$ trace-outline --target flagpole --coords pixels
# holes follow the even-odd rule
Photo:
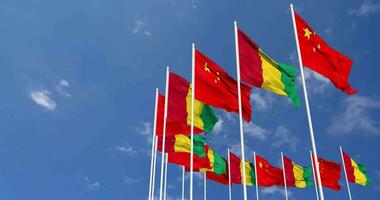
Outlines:
[[[286,175],[284,161],[283,152],[281,152],[282,167],[283,169],[284,183],[285,195],[285,199],[288,200],[287,184],[286,179]]]
[[[168,92],[169,86],[169,67],[167,67],[166,70],[166,79],[165,94],[165,98],[164,115],[162,139],[162,149],[161,158],[161,162],[160,187],[160,191],[159,200],[162,200],[163,198],[162,194],[163,190],[164,169],[165,155],[165,149],[166,131],[166,124],[168,105],[168,100],[169,90]]]
[[[151,200],[155,199],[154,198],[155,189],[155,185],[156,169],[156,165],[157,153],[158,137],[159,136],[155,136],[155,143],[154,158],[153,171],[152,186]]]
[[[231,172],[230,157],[230,150],[228,147],[228,172],[229,188],[229,200],[232,200],[232,196],[231,185]]]
[[[208,199],[207,198],[207,183],[206,170],[204,173],[204,200]]]
[[[148,199],[151,199],[152,189],[153,170],[154,156],[155,144],[156,126],[157,113],[158,97],[158,88],[156,88],[155,101],[154,121],[153,125],[152,140],[151,158],[150,174],[149,185],[149,194]]]
[[[260,200],[259,199],[258,182],[257,169],[256,157],[256,154],[254,150],[253,154],[254,156],[254,167],[255,165],[254,169],[255,175],[255,179],[256,195],[256,200]]]
[[[185,177],[185,166],[182,166],[182,200],[184,200],[184,191],[185,187],[184,189]]]
[[[317,185],[317,181],[315,177],[315,171],[312,153],[310,150],[310,158],[312,166],[313,177],[315,189],[316,197],[317,200],[319,200],[318,190]]]
[[[164,189],[164,200],[166,200],[166,195],[167,197],[166,193],[167,189],[166,191],[167,185],[167,173],[168,159],[168,153],[165,153],[165,174]]]
[[[319,166],[317,152],[316,143],[315,141],[313,128],[311,115],[309,106],[309,102],[308,97],[306,85],[304,75],[302,60],[297,31],[294,12],[294,9],[292,4],[290,4],[294,30],[296,43],[297,47],[299,62],[299,67],[300,69],[304,94],[304,98],[305,102],[308,121],[312,146],[312,148],[314,156],[313,158],[315,162],[316,168],[316,172],[318,183],[321,183],[321,180]],[[324,200],[324,196],[322,186],[322,184],[318,184],[318,187],[320,195],[321,200]]]
[[[195,89],[195,43],[192,43],[192,87],[191,85],[192,89],[191,108],[191,145],[190,164],[190,200],[193,200],[193,145],[194,127],[194,107]]]
[[[237,78],[238,94],[239,114],[240,137],[241,147],[241,151],[243,163],[245,162],[245,153],[244,142],[243,127],[242,108],[241,94],[240,73],[240,62],[239,55],[238,40],[237,23],[238,22],[234,21],[235,45],[236,58]],[[244,166],[243,168],[243,192],[244,200],[247,200],[247,195],[246,176],[246,171]]]
[[[349,197],[350,200],[352,200],[352,198],[349,184],[348,179],[347,173],[346,170],[345,163],[343,155],[342,147],[340,145],[340,152],[343,165],[344,172],[345,174],[347,189]]]

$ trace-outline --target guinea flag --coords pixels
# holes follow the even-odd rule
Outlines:
[[[312,186],[312,184],[310,180],[311,174],[311,168],[298,165],[291,160],[287,157],[283,156],[286,179],[286,183],[288,187],[307,188],[305,187]]]
[[[238,28],[238,44],[239,52],[240,70],[241,80],[255,87],[262,88],[269,91],[279,95],[288,96],[292,102],[294,106],[299,107],[300,105],[300,100],[297,92],[296,81],[296,69],[285,64],[275,61],[265,54],[261,48],[242,31]]]
[[[227,163],[223,157],[219,154],[215,152],[212,148],[207,145],[205,145],[205,150],[207,154],[207,157],[210,163],[210,169],[206,169],[202,170],[201,168],[201,171],[209,171],[213,172],[218,175],[224,174],[227,173]]]
[[[343,151],[342,150],[343,156],[343,158],[346,171],[346,174],[349,182],[355,183],[363,186],[367,186],[372,184],[372,180],[368,177],[366,167],[365,165],[358,163],[355,162],[348,154]]]
[[[166,136],[165,143],[165,152],[169,153],[171,152],[175,152],[180,153],[178,152],[186,153],[190,153],[191,151],[191,139],[189,135],[177,134],[176,135],[172,135]],[[206,152],[204,146],[206,140],[204,137],[195,135],[194,138],[194,144],[193,146],[194,150],[194,154],[195,154],[201,157],[206,157]],[[162,136],[158,138],[158,144],[157,149],[162,152]]]
[[[332,48],[319,36],[315,32],[296,12],[294,12],[296,27],[303,65],[315,71],[329,79],[330,79],[335,86],[337,88],[348,94],[354,94],[358,91],[352,88],[348,80],[352,64],[353,63],[350,58],[347,57],[341,53]]]
[[[284,180],[283,173],[282,169],[272,166],[267,160],[260,156],[256,155],[256,170],[258,185],[259,186],[269,187],[274,186],[284,186]]]
[[[341,188],[340,184],[339,186],[339,181],[341,177],[341,165],[338,163],[337,163],[323,159],[319,157],[318,158],[319,168],[322,184],[322,186],[324,186],[334,190],[340,190]],[[313,158],[313,162],[314,164],[314,160]]]
[[[245,167],[246,175],[246,185],[248,186],[252,186],[256,184],[255,178],[254,165],[246,160],[243,164],[242,160],[239,157],[234,154],[230,152],[230,163],[231,183],[238,184],[244,184],[243,175],[243,167]]]
[[[195,98],[201,101],[214,107],[220,108],[225,110],[231,112],[239,113],[238,90],[238,86],[236,81],[226,72],[214,62],[199,51],[195,49]],[[240,82],[241,86],[242,114],[244,119],[248,122],[251,120],[251,107],[250,98],[251,88]]]
[[[191,114],[191,86],[189,82],[185,79],[174,73],[170,72],[169,75],[169,85],[168,110],[166,123],[166,135],[183,134],[190,134],[191,130]],[[210,133],[218,121],[218,118],[212,108],[208,105],[198,100],[194,100],[194,133],[198,133],[205,132]],[[159,95],[158,107],[157,116],[156,135],[160,136],[163,132],[163,122],[164,114],[165,96]]]

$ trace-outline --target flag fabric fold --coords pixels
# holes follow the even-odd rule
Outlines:
[[[239,113],[238,92],[237,81],[232,78],[232,77],[213,61],[197,50],[195,50],[195,98],[211,106],[223,109],[229,112]],[[242,111],[243,117],[248,123],[251,119],[251,113],[252,111],[251,107],[250,98],[251,88],[241,82]]]
[[[256,155],[256,172],[257,176],[258,186],[268,187],[275,186],[284,186],[284,178],[282,169],[272,166],[267,160],[260,156]]]
[[[300,48],[303,65],[313,70],[331,80],[335,87],[350,95],[354,94],[358,91],[351,87],[348,79],[351,69],[352,64],[352,60],[341,53],[332,48],[319,36],[315,32],[296,12],[294,12],[299,44]]]
[[[349,182],[355,183],[363,186],[367,186],[372,184],[372,180],[368,177],[366,167],[365,165],[358,163],[355,162],[348,154],[343,151],[342,150],[343,156],[343,158],[347,176]]]
[[[262,88],[271,92],[279,95],[288,96],[292,102],[294,106],[299,107],[300,105],[300,101],[297,90],[296,83],[296,69],[285,64],[277,62],[272,59],[266,54],[262,50],[257,44],[242,31],[238,28],[238,42],[239,52],[240,68],[241,80],[253,86],[258,88]]]
[[[283,156],[284,163],[284,167],[286,178],[286,183],[287,187],[305,188],[309,186],[312,186],[312,183],[310,179],[311,177],[311,168],[298,165],[291,160],[287,157]]]
[[[253,164],[248,162],[247,160],[243,163],[241,159],[237,156],[231,152],[230,153],[230,163],[231,183],[236,184],[244,184],[243,175],[243,167],[245,167],[246,175],[246,185],[248,186],[252,186],[256,184],[255,177],[254,166]]]
[[[318,157],[319,168],[322,184],[322,186],[327,187],[333,190],[340,190],[341,188],[340,184],[339,186],[339,181],[341,177],[341,165],[338,163],[337,163],[323,159],[323,158]],[[313,158],[313,162],[314,164],[314,160]],[[316,178],[316,176],[313,177]]]

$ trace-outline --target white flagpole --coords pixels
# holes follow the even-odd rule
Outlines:
[[[228,172],[229,188],[229,200],[232,200],[232,196],[231,185],[231,171],[230,156],[230,150],[228,147]]]
[[[208,199],[207,198],[207,183],[206,170],[204,173],[204,200]]]
[[[166,196],[167,189],[166,191],[167,187],[167,175],[168,159],[168,153],[165,153],[165,173],[164,188],[164,200],[166,200],[167,194]]]
[[[169,67],[167,67],[166,72],[166,77],[165,96],[165,102],[164,113],[163,128],[162,139],[162,143],[161,162],[160,187],[160,191],[159,200],[162,200],[163,198],[163,185],[164,173],[165,155],[165,149],[166,131],[166,122],[168,106],[168,100],[169,90],[168,92],[169,86]]]
[[[240,76],[240,64],[239,55],[238,38],[237,23],[238,22],[234,21],[235,45],[236,58],[237,78],[238,94],[239,114],[240,135],[241,145],[241,151],[243,163],[245,162],[245,152],[244,143],[243,126],[242,107],[241,95]],[[244,166],[242,170],[243,172],[243,192],[244,200],[247,200],[247,195],[246,176],[246,171]]]
[[[193,145],[194,127],[194,107],[195,89],[195,45],[196,44],[192,43],[192,90],[191,109],[191,145],[190,164],[190,200],[193,200]]]
[[[346,170],[345,163],[343,155],[342,147],[340,145],[340,152],[343,165],[343,167],[345,175],[347,188],[349,197],[350,200],[352,200],[352,198],[349,184]]]
[[[153,172],[152,187],[151,200],[155,199],[154,198],[155,190],[155,183],[156,171],[156,167],[157,153],[158,137],[159,136],[155,136],[155,144],[154,157]]]
[[[317,181],[315,177],[315,171],[312,153],[310,150],[310,158],[312,166],[313,177],[314,181],[316,195],[316,199],[319,200],[318,190],[317,185]]]
[[[314,159],[316,167],[316,172],[318,183],[321,183],[321,180],[319,166],[317,152],[316,143],[315,141],[313,128],[311,115],[309,106],[309,102],[308,97],[306,85],[304,75],[302,60],[301,54],[298,37],[297,29],[295,19],[294,9],[292,4],[290,4],[292,17],[293,21],[293,25],[298,54],[299,62],[299,67],[300,69],[304,94],[305,103],[308,121],[309,129],[310,129],[310,133],[312,148],[314,156],[313,160]],[[322,186],[322,184],[318,184],[318,187],[320,195],[321,200],[324,200],[324,196]]]
[[[185,166],[182,166],[182,200],[184,200],[184,194],[185,186],[184,188],[185,180]]]
[[[288,200],[288,194],[287,190],[286,175],[284,161],[283,152],[281,152],[282,167],[283,169],[284,183],[285,195],[285,199]]]
[[[148,199],[151,199],[152,189],[153,170],[154,156],[155,144],[156,126],[157,113],[158,97],[158,88],[156,88],[155,101],[154,121],[152,136],[152,141],[151,158],[150,174],[149,185],[149,194]]]
[[[255,151],[253,152],[254,158],[254,167],[255,165],[254,169],[255,175],[255,179],[256,195],[256,200],[259,200],[258,181],[257,170],[256,155]]]

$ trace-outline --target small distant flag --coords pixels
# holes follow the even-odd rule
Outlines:
[[[272,166],[267,160],[260,156],[256,155],[256,172],[258,184],[258,186],[270,187],[273,186],[284,186],[284,180],[283,173],[282,169]]]
[[[231,112],[239,113],[238,90],[238,86],[236,81],[226,72],[214,62],[199,51],[195,49],[195,98],[201,101],[214,107],[220,108],[225,110]],[[242,111],[243,117],[248,123],[251,119],[251,109],[250,96],[251,88],[241,82]]]
[[[242,81],[243,81],[255,87],[262,88],[269,91],[279,95],[288,96],[294,105],[294,106],[299,107],[300,105],[300,100],[297,92],[296,81],[296,69],[285,64],[277,62],[273,60],[267,55],[263,52],[261,48],[242,31],[238,28],[238,42],[239,50],[240,72]]]
[[[355,162],[348,154],[343,151],[342,150],[343,155],[344,163],[346,170],[347,177],[349,182],[355,183],[363,186],[367,186],[372,184],[372,180],[368,177],[366,167],[365,165],[358,163]]]
[[[350,58],[347,57],[341,53],[332,48],[319,36],[316,33],[295,11],[295,20],[296,24],[299,43],[303,65],[317,72],[322,75],[331,80],[335,87],[350,95],[354,94],[358,91],[351,87],[348,79],[350,72],[352,64],[353,63]]]
[[[230,152],[230,167],[231,179],[231,183],[238,184],[244,184],[242,169],[244,167],[245,167],[246,175],[246,185],[249,186],[254,186],[256,182],[255,180],[255,176],[254,165],[246,160],[244,163],[239,157],[234,154]]]
[[[341,177],[341,165],[338,163],[337,163],[323,159],[319,157],[318,158],[319,168],[321,180],[322,182],[322,186],[324,186],[334,190],[340,190],[341,188],[340,184],[339,186],[339,181]],[[314,160],[313,158],[313,162],[314,164]]]
[[[311,180],[310,182],[311,174],[311,168],[298,165],[291,160],[287,157],[283,155],[286,178],[286,185],[289,187],[305,188],[312,185]]]

